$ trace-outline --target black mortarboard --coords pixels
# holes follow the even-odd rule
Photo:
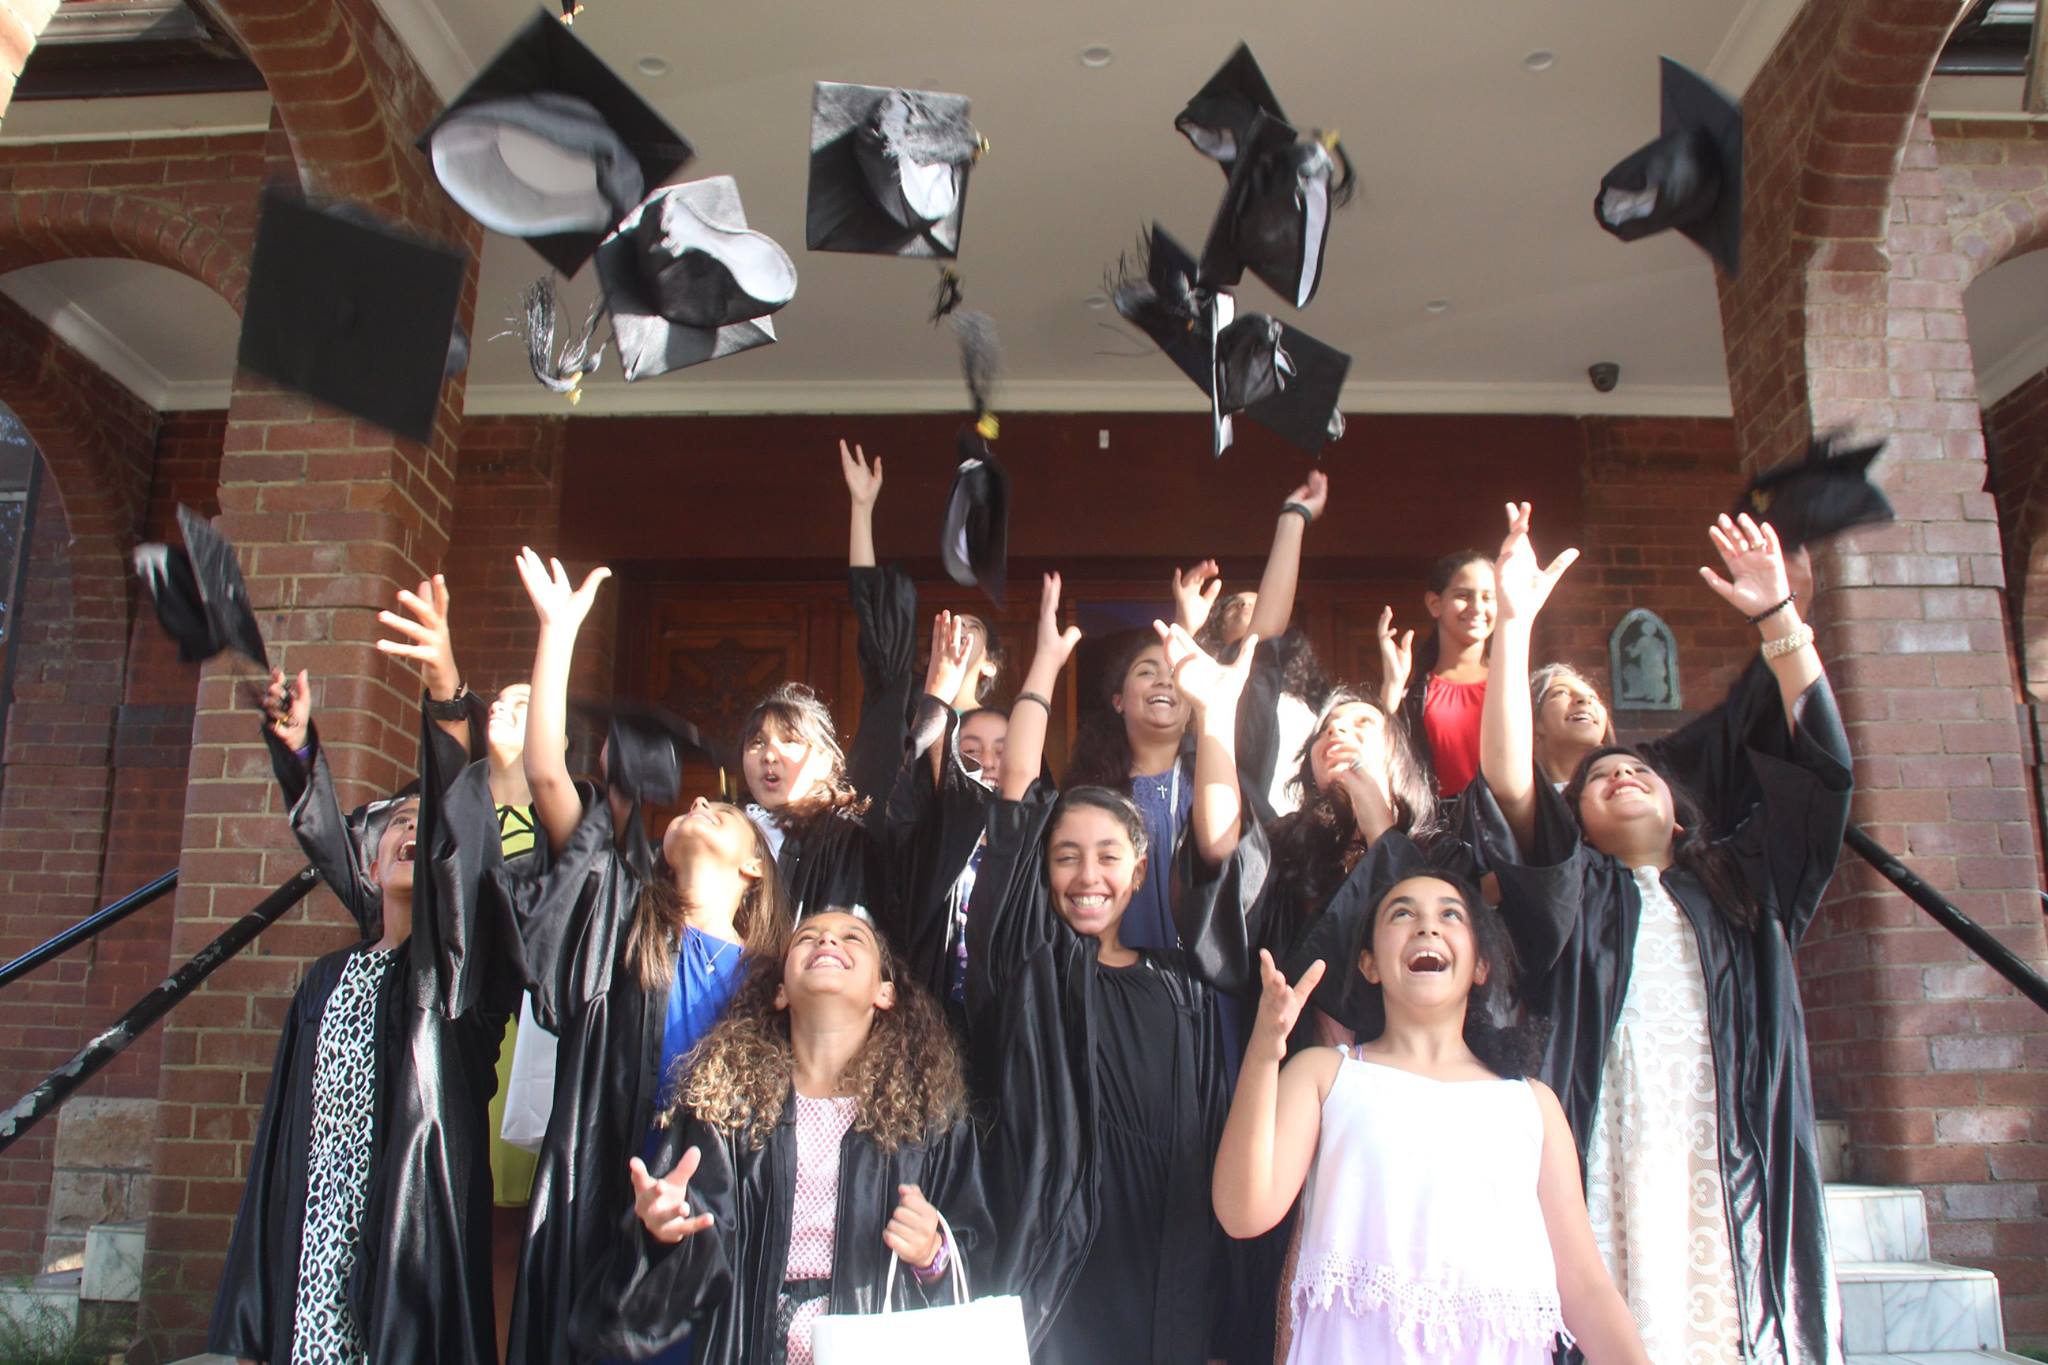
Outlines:
[[[1229,168],[1257,115],[1263,114],[1284,122],[1286,116],[1247,44],[1242,44],[1175,117],[1175,127],[1201,152]]]
[[[1785,554],[1852,528],[1891,522],[1896,514],[1883,493],[1869,478],[1869,467],[1884,449],[1885,441],[1852,446],[1839,431],[1814,439],[1805,455],[1782,463],[1756,476],[1746,487],[1734,510],[1775,526]]]
[[[452,378],[466,369],[469,361],[471,344],[468,333],[457,320],[452,322],[448,348],[443,368],[443,379]],[[346,221],[381,230],[393,229],[392,225],[367,206],[349,201],[336,201],[325,206],[330,213]]]
[[[1351,357],[1261,312],[1233,316],[1234,300],[1228,294],[1219,296],[1215,312],[1214,381],[1210,389],[1215,452],[1219,457],[1232,443],[1231,417],[1240,412],[1315,457],[1325,443],[1341,437],[1345,425],[1339,406]]]
[[[1155,222],[1141,240],[1135,259],[1125,256],[1107,286],[1117,312],[1151,338],[1206,395],[1213,389],[1210,314],[1216,304],[1213,296],[1195,287],[1197,265],[1194,256]]]
[[[238,352],[240,366],[418,442],[430,439],[448,366],[466,263],[463,254],[382,225],[361,221],[360,214],[313,206],[287,190],[264,190]]]
[[[686,762],[701,762],[719,772],[721,790],[724,786],[724,768],[717,754],[708,746],[695,725],[660,706],[632,700],[616,700],[608,706],[578,702],[571,707],[579,714],[607,728],[606,781],[611,787],[637,801],[659,806],[673,803],[680,792],[682,768]]]
[[[970,102],[967,96],[820,81],[814,87],[805,243],[810,249],[925,258],[952,258],[958,255],[969,171],[985,145],[969,120]]]
[[[1325,963],[1325,972],[1312,995],[1310,1004],[1366,1041],[1379,1036],[1386,1025],[1380,989],[1365,980],[1359,969],[1360,958],[1372,945],[1375,920],[1381,902],[1398,883],[1420,875],[1442,877],[1471,885],[1477,873],[1467,857],[1437,857],[1418,848],[1407,835],[1395,829],[1375,839],[1321,913],[1313,921],[1284,963],[1277,964],[1292,984],[1318,959]]]
[[[954,311],[949,314],[960,343],[963,369],[977,422],[961,431],[956,444],[960,460],[948,498],[940,545],[942,562],[950,578],[963,586],[979,586],[999,608],[1004,606],[1007,556],[1008,477],[991,446],[999,430],[993,410],[993,390],[1000,354],[993,321],[984,312]]]
[[[231,649],[267,671],[271,665],[233,546],[202,515],[180,504],[176,515],[186,546],[182,549],[164,544],[143,544],[134,551],[134,565],[153,601],[160,623],[179,646],[180,658],[189,663],[203,662]]]
[[[416,145],[430,157],[437,180],[459,206],[487,228],[524,239],[559,271],[572,276],[593,253],[602,239],[651,189],[664,183],[694,155],[690,143],[555,17],[543,11],[536,14],[418,138]]]
[[[1303,139],[1294,127],[1275,117],[1258,112],[1242,136],[1240,151],[1230,168],[1229,182],[1203,249],[1198,275],[1201,285],[1215,290],[1236,286],[1246,268],[1298,309],[1311,303],[1320,282],[1331,214],[1350,199],[1354,179],[1349,161],[1335,137]]]
[[[597,250],[597,269],[627,381],[676,370],[776,341],[770,316],[795,297],[796,269],[786,252],[767,235],[748,228],[734,178],[719,176],[658,190],[632,212]]]
[[[1602,227],[1626,242],[1675,227],[1707,251],[1733,276],[1739,268],[1743,156],[1743,116],[1739,102],[1702,77],[1669,58],[1661,58],[1661,135],[1612,168],[1603,179],[1594,212]]]

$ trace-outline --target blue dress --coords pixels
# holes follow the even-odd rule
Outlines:
[[[1133,776],[1130,780],[1130,794],[1145,822],[1149,844],[1145,882],[1135,890],[1119,927],[1119,941],[1126,947],[1156,951],[1176,950],[1180,944],[1172,912],[1170,893],[1175,852],[1191,812],[1194,783],[1186,765],[1178,763],[1165,774]]]

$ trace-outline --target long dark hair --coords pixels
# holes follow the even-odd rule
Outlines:
[[[1300,753],[1297,771],[1289,786],[1303,802],[1298,809],[1275,821],[1269,832],[1276,877],[1293,881],[1304,914],[1317,915],[1367,848],[1349,804],[1316,787],[1310,754],[1339,708],[1351,704],[1366,705],[1383,716],[1396,826],[1422,848],[1446,831],[1435,790],[1413,738],[1397,716],[1389,715],[1376,696],[1340,685],[1325,700],[1315,728]]]
[[[1383,907],[1399,885],[1422,876],[1442,881],[1453,887],[1465,903],[1478,957],[1487,967],[1486,981],[1475,981],[1467,1000],[1462,1037],[1477,1059],[1504,1079],[1523,1079],[1539,1074],[1550,1029],[1549,1020],[1516,1011],[1518,967],[1513,945],[1500,912],[1486,901],[1477,883],[1462,871],[1442,866],[1411,872],[1390,886],[1373,909],[1364,947],[1369,948]],[[1358,999],[1369,1017],[1358,1021],[1361,1043],[1383,1035],[1385,1027],[1384,996],[1379,984],[1364,981],[1360,974]],[[1356,960],[1344,966],[1357,974]]]
[[[1495,561],[1475,549],[1468,548],[1441,557],[1433,564],[1426,581],[1430,593],[1441,595],[1446,592],[1453,578],[1467,565],[1476,562],[1492,567]],[[1438,630],[1433,627],[1414,650],[1410,675],[1411,689],[1418,684],[1425,685],[1440,659],[1441,648]]]
[[[627,957],[641,986],[649,992],[666,992],[674,980],[677,964],[676,944],[688,921],[677,886],[675,872],[663,853],[656,852],[651,875],[636,904],[628,931]],[[733,919],[745,950],[753,953],[771,947],[792,916],[789,901],[772,851],[760,829],[750,819],[745,821],[753,839],[752,855],[762,871],[743,894]]]
[[[1125,717],[1113,706],[1134,663],[1147,649],[1160,644],[1155,633],[1134,631],[1118,644],[1103,673],[1098,705],[1081,718],[1062,787],[1067,789],[1086,786],[1102,787],[1127,794],[1131,791],[1133,755]]]
[[[1596,748],[1582,759],[1562,794],[1566,804],[1577,818],[1593,764],[1606,757],[1616,755],[1627,757],[1656,773],[1670,790],[1674,818],[1678,826],[1672,836],[1671,863],[1695,875],[1716,907],[1734,923],[1748,931],[1757,927],[1759,913],[1755,897],[1731,851],[1717,839],[1697,798],[1664,768],[1630,745],[1609,744]]]

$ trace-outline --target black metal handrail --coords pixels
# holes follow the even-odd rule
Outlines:
[[[0,1153],[55,1109],[245,946],[320,883],[310,865],[282,884],[141,999],[114,1024],[85,1044],[71,1059],[22,1096],[0,1120]]]
[[[2048,980],[1987,930],[1947,900],[1905,866],[1900,859],[1861,830],[1851,826],[1845,838],[1847,845],[1967,947],[2042,1009],[2048,1010]]]
[[[179,876],[178,869],[174,868],[106,906],[13,960],[0,967],[0,990],[18,978],[119,922],[176,887]]]

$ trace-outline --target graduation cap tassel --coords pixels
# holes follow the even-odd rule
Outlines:
[[[555,392],[566,394],[573,406],[581,401],[581,381],[601,367],[605,343],[594,343],[598,328],[606,316],[602,300],[592,302],[580,334],[556,351],[555,338],[559,322],[559,303],[552,277],[544,276],[521,293],[519,313],[513,319],[514,329],[526,345],[533,374],[538,381]]]
[[[1330,203],[1333,208],[1349,204],[1355,189],[1356,179],[1354,166],[1335,129],[1316,134],[1316,141],[1333,162],[1337,173],[1330,186]]]
[[[933,324],[954,313],[964,299],[964,293],[958,272],[948,267],[943,269],[933,295],[933,309],[929,319]]]
[[[988,314],[973,310],[960,310],[949,314],[960,348],[963,374],[977,419],[976,429],[984,440],[996,439],[997,423],[993,413],[993,393],[1001,358],[1000,348],[992,318]]]
[[[1105,276],[1104,288],[1119,315],[1150,334],[1160,331],[1188,331],[1196,325],[1202,311],[1187,275],[1176,273],[1164,294],[1151,278],[1151,238],[1143,235],[1134,250],[1121,255],[1115,268]]]

